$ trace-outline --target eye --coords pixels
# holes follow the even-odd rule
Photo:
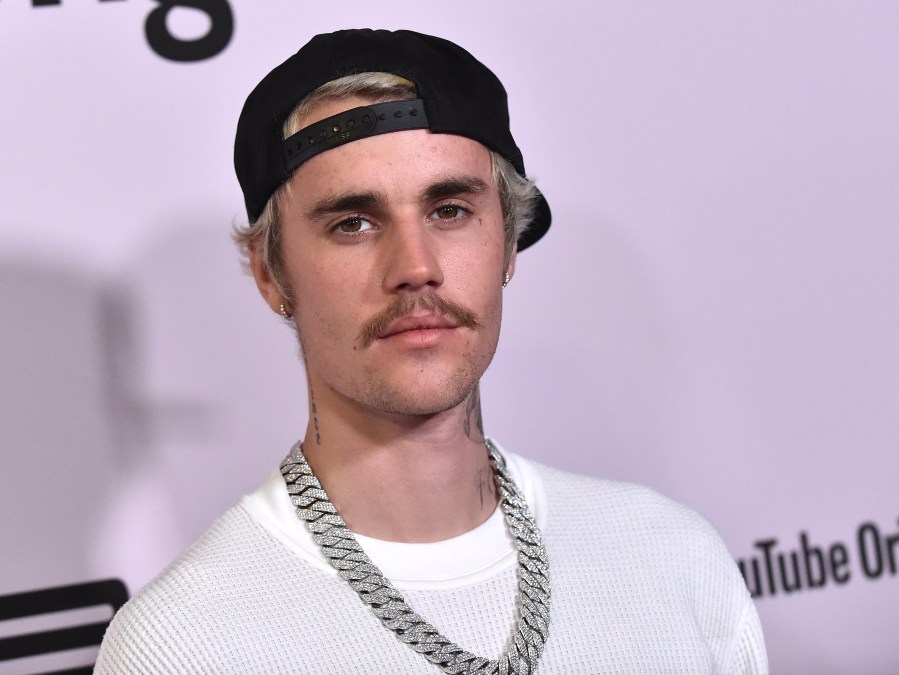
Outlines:
[[[436,220],[449,221],[453,221],[461,218],[467,215],[468,211],[460,205],[450,203],[439,206],[432,212],[431,217]]]
[[[353,235],[362,233],[372,229],[374,227],[371,222],[361,216],[351,216],[341,221],[334,226],[334,231],[341,234]]]

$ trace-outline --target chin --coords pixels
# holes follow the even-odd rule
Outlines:
[[[452,409],[464,402],[477,384],[483,371],[466,368],[463,372],[457,372],[444,377],[429,376],[420,374],[410,381],[387,378],[370,381],[363,398],[364,402],[374,409],[393,414],[426,416],[438,414]]]

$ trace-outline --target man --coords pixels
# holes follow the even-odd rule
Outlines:
[[[504,88],[488,69],[453,43],[417,33],[357,30],[318,36],[264,78],[247,100],[238,126],[235,161],[251,224],[235,233],[264,300],[297,331],[309,384],[309,420],[304,437],[265,484],[221,517],[203,537],[117,615],[104,641],[97,672],[286,672],[325,673],[488,672],[505,673],[766,673],[767,667],[758,617],[733,562],[717,535],[699,516],[643,488],[567,475],[514,456],[484,436],[477,384],[497,348],[504,288],[514,273],[515,255],[541,238],[551,223],[547,202],[525,175],[522,157],[510,133]]]

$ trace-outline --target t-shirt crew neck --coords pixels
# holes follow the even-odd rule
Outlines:
[[[431,543],[409,543],[386,541],[353,533],[357,540],[371,560],[396,587],[409,590],[446,590],[479,582],[515,564],[517,559],[514,541],[508,531],[501,508],[497,508],[485,522],[472,530],[450,539]],[[258,489],[243,497],[240,503],[257,522],[296,554],[322,571],[336,576],[336,572],[325,557],[295,510],[279,470],[274,470]],[[547,516],[542,481],[530,464],[501,448],[493,442],[505,459],[510,476],[525,498],[540,527],[544,527]]]

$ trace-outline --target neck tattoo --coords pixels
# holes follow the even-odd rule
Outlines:
[[[281,471],[296,511],[330,563],[388,629],[417,652],[446,672],[506,675],[529,675],[535,672],[548,635],[550,595],[549,563],[540,532],[523,496],[507,473],[505,460],[489,439],[485,444],[493,470],[507,527],[515,542],[518,553],[518,621],[509,649],[501,660],[491,660],[473,655],[443,636],[433,626],[426,622],[406,603],[401,594],[372,562],[347,527],[305,459],[299,442],[281,464]]]

